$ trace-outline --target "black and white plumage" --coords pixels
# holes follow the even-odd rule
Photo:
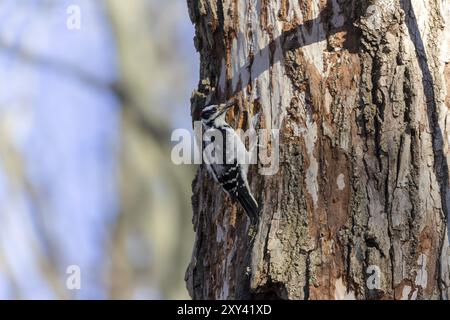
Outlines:
[[[234,105],[232,102],[227,104],[213,105],[209,105],[203,108],[200,118],[206,139],[203,139],[203,151],[214,149],[215,158],[212,157],[210,152],[203,152],[205,162],[208,170],[213,177],[231,197],[233,201],[239,202],[246,212],[250,219],[252,224],[257,224],[259,214],[258,205],[255,199],[251,193],[247,179],[249,155],[242,141],[234,129],[226,122],[225,118],[227,110]],[[218,159],[222,160],[218,163]]]

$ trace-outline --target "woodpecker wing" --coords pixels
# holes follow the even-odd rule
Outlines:
[[[233,200],[240,203],[253,223],[257,223],[258,213],[258,204],[250,192],[249,186],[247,180],[241,167],[235,163],[235,164],[218,165],[214,164],[210,165],[210,171],[212,171],[216,179],[223,188],[230,196]]]
[[[247,165],[243,163],[243,151],[245,147],[233,129],[227,125],[214,128],[222,135],[222,141],[207,141],[203,143],[204,148],[214,146],[214,158],[209,151],[204,154],[207,159],[207,168],[214,178],[230,196],[232,200],[240,203],[251,220],[252,224],[257,224],[258,215],[258,205],[251,193],[247,179]],[[216,161],[220,159],[218,163]]]

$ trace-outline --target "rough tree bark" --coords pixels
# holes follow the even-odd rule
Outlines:
[[[193,114],[201,107],[212,89],[218,101],[236,97],[240,105],[230,117],[232,125],[246,129],[256,114],[260,115],[256,128],[280,129],[280,169],[274,176],[258,175],[258,165],[250,170],[251,188],[262,207],[260,224],[254,243],[247,236],[248,222],[241,208],[232,204],[201,166],[193,185],[193,218],[196,240],[191,263],[186,274],[187,287],[193,299],[229,298],[344,299],[448,299],[450,294],[449,246],[446,217],[450,204],[448,164],[450,88],[450,2],[445,0],[188,0],[189,13],[196,28],[195,44],[201,58],[200,83],[192,98]],[[377,274],[381,283],[372,281]]]

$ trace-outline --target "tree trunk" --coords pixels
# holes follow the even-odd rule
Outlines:
[[[188,0],[190,16],[196,27],[195,44],[201,59],[200,84],[192,99],[193,113],[200,109],[213,89],[216,99],[224,101],[234,96],[239,103],[230,122],[232,126],[246,129],[252,124],[257,129],[279,129],[279,170],[273,175],[261,175],[261,165],[252,166],[249,176],[251,188],[261,207],[261,221],[253,242],[248,235],[248,223],[241,207],[232,203],[202,166],[193,184],[193,218],[196,240],[192,260],[186,275],[188,289],[193,299],[281,298],[286,299],[448,299],[450,294],[450,253],[446,218],[450,205],[448,164],[450,88],[450,2],[441,0]]]

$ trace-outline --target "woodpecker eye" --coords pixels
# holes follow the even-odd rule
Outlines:
[[[202,112],[202,115],[201,115],[203,119],[208,119],[214,114],[214,110],[209,110]]]

